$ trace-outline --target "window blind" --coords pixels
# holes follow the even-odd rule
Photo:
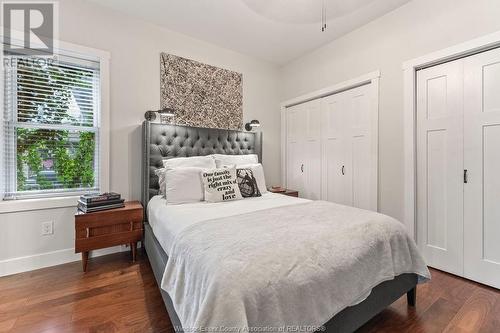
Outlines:
[[[19,55],[7,56],[9,65],[5,67],[4,76],[3,155],[3,173],[4,199],[15,199],[33,197],[66,195],[83,192],[99,191],[100,79],[99,72],[99,62],[68,56],[60,55],[55,59],[36,60],[36,58]]]

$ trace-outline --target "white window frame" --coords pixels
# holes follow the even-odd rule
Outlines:
[[[110,103],[109,70],[110,52],[79,45],[58,40],[53,43],[58,46],[54,50],[55,54],[59,53],[73,57],[98,61],[100,69],[100,111],[99,146],[100,150],[99,161],[100,166],[99,173],[99,190],[102,192],[109,191],[109,181],[110,177],[109,170],[109,157],[110,133],[109,129],[110,113]],[[0,185],[0,214],[12,212],[55,208],[76,206],[78,195],[68,196],[57,196],[29,199],[3,200],[4,187],[3,176]],[[3,107],[4,104],[4,96],[3,91],[4,87],[3,56],[2,57],[0,88],[1,92],[0,102]],[[3,139],[3,112],[0,112],[0,135]],[[0,158],[4,159],[3,142],[0,146]],[[0,162],[3,167],[3,159]]]
[[[404,85],[404,217],[403,221],[410,235],[416,240],[416,216],[417,212],[416,207],[416,193],[417,189],[416,180],[416,91],[416,73],[418,69],[432,66],[465,57],[494,48],[500,47],[500,31],[478,38],[407,61],[403,63]]]

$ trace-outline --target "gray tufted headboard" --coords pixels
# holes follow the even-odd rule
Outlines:
[[[143,134],[142,191],[142,202],[145,209],[151,197],[158,194],[159,189],[158,178],[155,173],[155,170],[163,167],[163,160],[178,157],[201,156],[213,154],[243,155],[246,154],[258,154],[260,163],[262,159],[262,134],[259,132],[248,132],[233,130],[206,128],[184,126],[153,123],[144,120],[142,127]]]

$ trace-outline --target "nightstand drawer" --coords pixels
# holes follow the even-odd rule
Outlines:
[[[117,209],[85,214],[75,216],[75,227],[77,228],[100,227],[110,225],[114,225],[118,223],[133,222],[143,222],[143,208],[139,209],[127,210],[121,210]]]
[[[142,221],[132,221],[130,222],[120,223],[107,226],[103,226],[93,227],[88,228],[89,232],[89,237],[94,237],[98,236],[118,233],[131,231],[138,230],[142,230]]]
[[[96,236],[89,236],[88,238],[84,238],[76,239],[75,244],[75,251],[76,253],[98,249],[140,241],[143,235],[143,229],[135,230],[103,234]]]

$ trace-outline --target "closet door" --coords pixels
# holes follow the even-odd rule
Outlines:
[[[323,167],[323,176],[324,182],[323,199],[334,202],[365,209],[377,210],[376,194],[372,192],[377,190],[377,166],[373,165],[376,160],[376,148],[377,140],[372,135],[372,126],[377,122],[371,117],[376,117],[376,113],[373,109],[372,90],[372,85],[360,86],[322,99]]]
[[[346,163],[345,173],[346,181],[350,183],[352,194],[351,201],[351,205],[355,207],[377,211],[377,203],[372,201],[372,191],[376,189],[376,185],[372,181],[377,182],[377,174],[373,175],[372,171],[376,170],[376,166],[372,165],[373,161],[377,159],[372,159],[372,144],[374,144],[371,133],[373,120],[372,117],[376,115],[372,110],[372,90],[370,85],[366,85],[349,90],[346,95],[345,119],[346,140],[345,165]]]
[[[326,97],[321,100],[322,152],[323,157],[322,178],[324,185],[322,191],[322,199],[341,204],[352,205],[352,190],[350,181],[346,176],[346,156],[350,145],[346,131],[346,125],[347,117],[346,108],[348,107],[347,98],[348,92],[344,92]]]
[[[463,136],[463,65],[461,60],[421,70],[417,74],[417,223],[418,227],[417,242],[429,265],[453,273],[462,275],[463,271]]]
[[[305,130],[304,150],[303,154],[304,158],[303,162],[304,166],[305,181],[303,189],[303,196],[312,200],[317,200],[321,199],[321,118],[320,107],[321,101],[319,99],[304,103],[301,107],[305,117],[305,121],[301,126],[305,126]]]
[[[297,105],[287,109],[287,169],[287,187],[296,190],[298,190],[300,195],[303,196],[305,180],[304,171],[304,162],[305,158],[304,154],[305,128],[304,130],[305,115],[302,111],[302,105]]]
[[[467,171],[468,177],[467,182],[464,186],[465,203],[464,210],[464,260],[465,277],[496,287],[500,289],[500,48],[464,59],[464,119],[465,123],[464,136],[465,147],[464,156],[464,167]]]

